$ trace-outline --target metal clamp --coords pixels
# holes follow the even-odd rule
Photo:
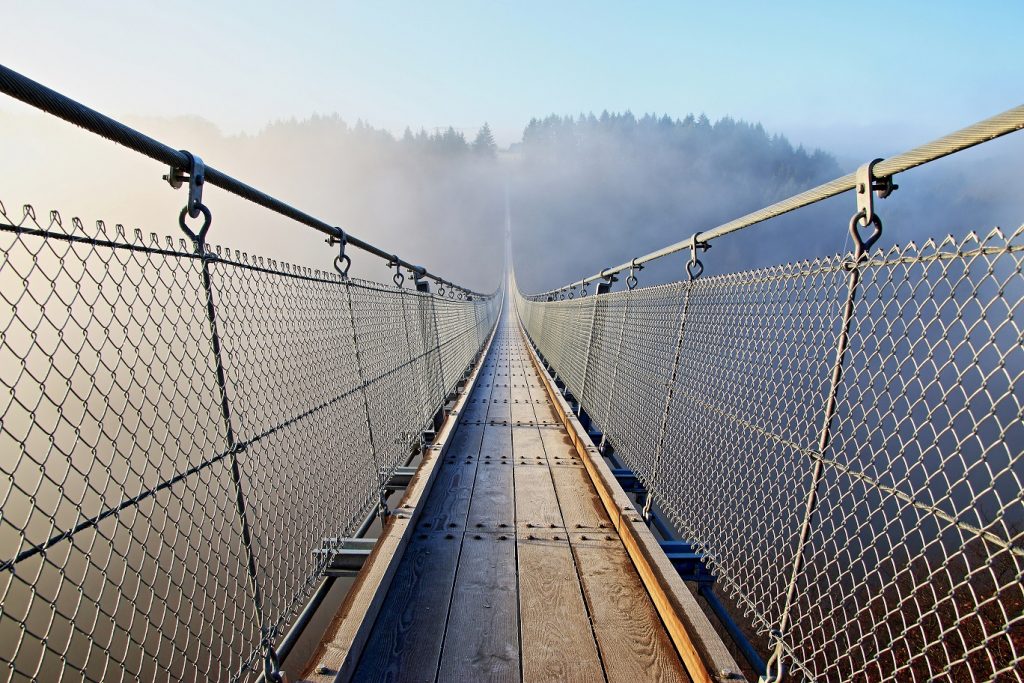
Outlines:
[[[892,177],[878,178],[874,175],[873,167],[883,159],[875,159],[870,162],[859,167],[856,173],[855,190],[856,194],[857,210],[850,222],[850,232],[855,244],[854,258],[859,261],[881,236],[883,227],[880,217],[875,213],[874,200],[876,195],[880,198],[886,198],[899,187],[892,182]],[[862,236],[860,230],[869,226],[873,228],[872,232],[866,239]]]
[[[397,254],[391,256],[387,264],[388,268],[395,267],[395,273],[393,276],[393,281],[397,287],[401,288],[403,285],[405,277],[401,272],[401,262]]]
[[[694,233],[691,238],[690,249],[690,258],[686,265],[686,271],[688,276],[691,281],[700,277],[704,270],[704,264],[697,256],[697,250],[707,251],[712,246],[706,242],[700,242],[697,238],[698,234]]]
[[[348,278],[348,274],[351,263],[351,258],[345,253],[347,242],[347,234],[340,228],[336,228],[339,235],[330,237],[326,240],[327,244],[332,246],[336,244],[339,245],[339,253],[334,262],[334,266],[337,272],[344,278]]]
[[[415,289],[419,292],[429,293],[430,289],[429,281],[425,280],[424,277],[425,269],[418,267],[411,271],[413,276],[414,285]]]
[[[886,198],[900,186],[893,183],[891,176],[884,178],[879,178],[874,175],[873,167],[883,159],[877,158],[859,167],[856,173],[855,187],[858,213],[864,212],[863,225],[866,226],[874,221],[874,198],[876,194],[878,198],[882,199]]]
[[[632,290],[637,286],[638,282],[635,272],[643,269],[643,264],[637,264],[635,257],[631,262],[628,276],[626,280],[627,289]]]
[[[205,166],[200,157],[185,150],[179,150],[188,157],[189,165],[187,171],[171,166],[168,174],[161,177],[175,189],[180,188],[184,181],[188,181],[189,187],[186,208],[188,215],[193,218],[197,218],[202,211],[202,192],[205,181]]]

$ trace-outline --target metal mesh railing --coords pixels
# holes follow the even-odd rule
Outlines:
[[[1024,669],[1024,401],[1021,389],[1024,376],[1024,230],[1005,236],[1000,232],[870,252],[859,261],[850,255],[595,296],[529,300],[517,294],[517,307],[529,336],[617,453],[647,486],[660,510],[702,551],[754,630],[769,638],[793,678],[821,680],[1021,680]]]
[[[191,242],[63,220],[55,213],[39,222],[30,207],[12,216],[0,205],[0,469],[0,564],[0,660],[6,664],[3,680],[221,680],[253,678],[263,667],[255,666],[312,594],[329,557],[317,551],[326,538],[348,538],[374,508],[392,471],[408,460],[428,423],[465,374],[495,324],[499,304],[494,297],[436,295],[295,267],[221,248],[195,249]]]

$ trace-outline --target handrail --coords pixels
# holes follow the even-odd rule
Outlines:
[[[856,185],[856,173],[850,173],[728,222],[614,267],[607,268],[587,278],[553,289],[528,296],[545,297],[601,280],[608,280],[614,275],[649,262],[699,245],[778,216],[854,189]],[[1024,129],[1024,105],[1020,105],[1004,112],[892,157],[878,162],[871,168],[876,179],[883,180],[896,174],[1019,130]]]
[[[27,104],[78,126],[183,172],[190,172],[192,157],[82,104],[0,64],[0,91]],[[338,227],[329,224],[206,164],[204,181],[336,239],[346,239],[348,244],[388,261],[389,265],[403,267],[442,286],[456,289],[473,296],[488,297],[494,295],[476,292],[456,284],[420,266],[413,264],[350,234]]]

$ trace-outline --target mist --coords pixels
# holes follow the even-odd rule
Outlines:
[[[199,118],[128,118],[124,122],[159,140],[201,156],[204,162],[351,234],[458,283],[480,291],[492,291],[499,286],[503,252],[504,190],[494,147],[481,149],[455,130],[412,133],[403,138],[358,122],[350,124],[335,116],[315,116],[305,120],[273,122],[256,134],[225,135],[211,123]],[[97,220],[159,235],[184,236],[177,221],[186,196],[184,188],[176,191],[160,178],[168,170],[149,159],[60,121],[39,115],[0,114],[0,199],[11,217],[21,217],[21,204],[32,204],[40,221],[45,223],[49,210],[58,210],[67,226],[75,215],[88,225]],[[214,216],[207,242],[299,265],[331,271],[338,247],[329,247],[320,233],[207,184],[203,200]],[[391,281],[384,261],[349,246],[352,276]]]
[[[510,205],[514,263],[520,287],[529,292],[553,288],[679,240],[846,173],[863,163],[851,150],[875,150],[872,139],[835,141],[842,157],[823,149],[807,149],[758,124],[725,117],[714,122],[701,114],[676,117],[605,112],[537,118],[525,125],[521,141],[499,150],[487,132],[409,129],[395,134],[361,121],[350,123],[336,115],[272,122],[255,134],[226,134],[202,118],[128,118],[125,122],[162,141],[200,155],[205,162],[311,214],[467,287],[488,292],[500,286],[506,193]],[[160,235],[182,236],[177,220],[185,195],[160,180],[166,170],[147,158],[44,115],[28,112],[0,113],[0,198],[10,216],[21,216],[21,204],[32,203],[42,222],[51,208],[89,223],[98,220]],[[885,226],[882,244],[887,246],[1020,225],[1024,211],[1020,182],[1024,140],[1012,136],[898,176],[899,191],[877,205]],[[813,258],[850,249],[847,223],[854,210],[853,198],[846,194],[719,240],[702,258],[710,274]],[[208,185],[203,199],[214,215],[208,242],[304,266],[329,270],[336,252],[319,233]],[[641,286],[684,278],[684,254],[650,264],[639,276]],[[387,281],[391,278],[381,260],[352,249],[352,275]],[[870,156],[898,153],[890,145]],[[908,139],[904,149],[927,141]]]

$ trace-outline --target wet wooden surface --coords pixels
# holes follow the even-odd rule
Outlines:
[[[428,499],[414,535],[371,632],[352,680],[365,681],[682,681],[688,679],[673,645],[569,438],[559,423],[517,329],[506,311]]]

